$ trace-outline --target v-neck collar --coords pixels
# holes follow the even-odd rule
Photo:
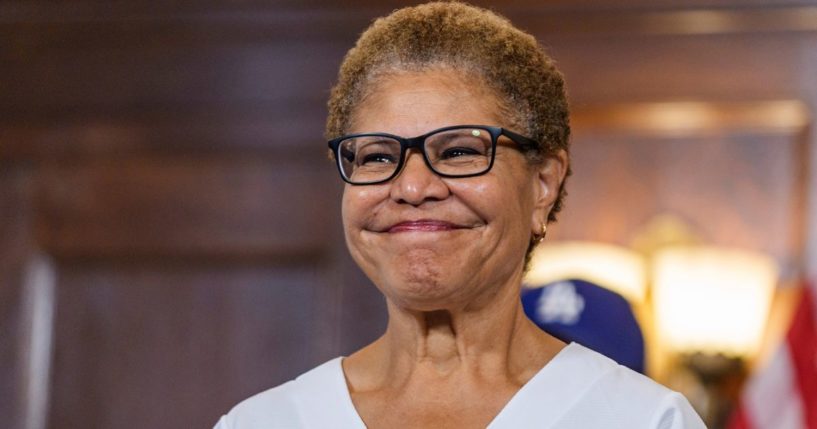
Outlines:
[[[487,429],[500,429],[530,427],[547,428],[554,425],[562,415],[574,405],[576,400],[595,382],[604,371],[592,371],[588,366],[598,366],[602,364],[586,358],[588,350],[579,344],[571,343],[560,351],[517,392],[488,425]],[[342,357],[338,357],[298,377],[297,383],[301,385],[295,395],[296,405],[305,427],[310,428],[339,427],[354,429],[366,429],[365,424],[355,408],[346,381],[342,366]]]
[[[615,368],[611,361],[606,360],[589,359],[592,352],[577,343],[571,343],[563,349],[517,392],[487,427],[487,429],[533,428],[549,428],[555,425],[562,416],[572,408],[588,389],[592,387],[599,378],[610,369]]]
[[[295,401],[299,416],[305,428],[325,428],[366,429],[365,425],[353,404],[342,367],[342,357],[337,357],[298,377],[295,382],[300,385],[295,394]]]

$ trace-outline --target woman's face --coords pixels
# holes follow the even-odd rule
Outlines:
[[[521,281],[524,255],[532,233],[538,232],[546,218],[558,191],[541,173],[542,168],[529,165],[523,154],[509,145],[498,145],[493,168],[484,175],[466,178],[444,178],[436,175],[426,166],[421,153],[409,150],[404,167],[397,177],[383,184],[360,186],[346,185],[343,196],[342,212],[346,240],[352,256],[367,275],[390,300],[400,306],[426,311],[469,305],[481,297],[490,297],[503,287],[517,287]],[[393,74],[381,79],[354,112],[350,133],[384,132],[406,137],[414,137],[445,126],[466,124],[509,126],[499,113],[497,98],[479,82],[454,72],[439,70]]]

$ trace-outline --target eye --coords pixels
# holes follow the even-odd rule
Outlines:
[[[440,155],[440,159],[448,159],[460,157],[465,156],[470,156],[481,155],[480,151],[477,150],[470,147],[450,147],[445,149]]]
[[[357,166],[372,166],[388,164],[394,164],[398,162],[401,148],[399,142],[376,137],[377,141],[373,138],[368,140],[360,140],[357,145],[355,158]]]
[[[396,162],[395,158],[391,155],[386,153],[368,153],[361,156],[360,165],[372,164],[381,163],[394,163]]]
[[[485,156],[487,150],[490,143],[472,135],[450,134],[436,141],[436,146],[435,151],[437,154],[437,159],[443,161],[459,161],[463,161],[477,157]]]

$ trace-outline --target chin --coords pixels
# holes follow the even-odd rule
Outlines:
[[[389,301],[401,308],[414,311],[425,312],[443,310],[449,310],[459,306],[459,299],[457,299],[457,293],[436,290],[429,292],[418,288],[414,289],[392,288],[385,293]]]
[[[407,264],[400,270],[396,270],[383,277],[386,280],[381,289],[388,298],[399,306],[421,311],[429,311],[446,309],[457,305],[467,293],[467,285],[462,285],[456,280],[448,277],[452,272],[437,265]]]
[[[477,270],[462,253],[448,250],[443,251],[433,246],[425,246],[421,248],[416,247],[399,249],[389,249],[380,255],[386,254],[388,258],[359,258],[370,263],[362,265],[368,277],[389,300],[401,307],[422,311],[429,311],[456,307],[466,301],[473,292],[475,285],[471,274]]]

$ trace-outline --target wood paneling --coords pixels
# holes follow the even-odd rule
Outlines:
[[[17,171],[7,169],[0,172],[0,245],[2,249],[0,253],[0,339],[0,396],[7,399],[0,402],[0,416],[16,427],[21,421],[24,404],[21,392],[21,382],[20,377],[22,366],[20,359],[22,311],[22,271],[24,250],[26,245],[26,212],[20,208],[25,207],[24,182]]]
[[[333,356],[332,341],[324,325],[333,311],[330,287],[319,266],[308,265],[294,266],[189,265],[181,266],[83,264],[62,266],[57,310],[51,427],[128,428],[147,428],[210,427],[229,406],[250,395],[275,385]]]
[[[38,180],[35,201],[38,213],[36,227],[40,243],[58,256],[153,255],[172,255],[291,257],[295,255],[320,256],[325,250],[325,239],[333,225],[327,221],[324,210],[330,198],[335,197],[334,172],[330,163],[283,157],[216,157],[191,155],[183,157],[128,158],[44,166]]]
[[[0,4],[0,304],[0,397],[0,420],[18,426],[23,399],[20,378],[21,271],[32,254],[42,249],[56,259],[58,289],[49,427],[120,428],[208,427],[234,403],[338,354],[350,352],[375,338],[385,326],[383,299],[345,253],[339,215],[340,182],[327,158],[322,134],[325,101],[343,54],[370,20],[407,1],[284,2],[77,2],[13,1]],[[539,37],[555,57],[566,76],[574,110],[610,112],[622,104],[691,101],[711,106],[738,101],[799,100],[817,106],[814,3],[765,0],[550,1],[519,0],[487,3]],[[745,132],[742,127],[683,134],[645,133],[619,121],[604,123],[586,115],[575,123],[574,171],[566,208],[551,237],[625,242],[655,213],[672,210],[714,242],[765,249],[791,265],[802,257],[803,151],[797,132]]]
[[[808,172],[808,132],[810,113],[803,103],[783,100],[774,102],[734,103],[635,103],[576,109],[573,115],[574,139],[573,156],[575,176],[570,183],[571,195],[561,223],[554,229],[553,238],[611,241],[626,246],[641,232],[652,218],[669,213],[686,222],[706,243],[756,250],[774,256],[781,265],[785,276],[800,276],[804,246],[804,221]]]
[[[803,81],[807,70],[802,67],[802,55],[817,42],[817,36],[812,34],[799,37],[788,35],[730,35],[707,37],[605,38],[590,43],[579,39],[555,38],[545,39],[566,77],[571,100],[576,107],[588,104],[615,103],[625,101],[706,101],[710,102],[791,99],[802,99],[804,88],[811,85]]]
[[[571,194],[559,225],[554,227],[553,238],[596,240],[628,245],[653,217],[668,213],[673,214],[689,224],[707,243],[751,249],[774,255],[786,270],[799,266],[801,254],[801,219],[805,173],[802,161],[805,143],[801,134],[785,135],[743,135],[723,133],[649,138],[610,134],[578,137],[574,150],[574,177],[570,179]]]
[[[231,108],[215,106],[172,108],[162,106],[149,109],[129,108],[124,106],[116,112],[89,109],[79,112],[73,111],[60,114],[52,112],[39,117],[18,113],[0,121],[0,159],[12,162],[34,162],[122,158],[132,156],[185,156],[192,153],[198,156],[230,156],[235,152],[253,157],[258,156],[272,159],[281,157],[301,163],[307,161],[329,165],[327,151],[322,134],[325,114],[323,104],[304,102],[278,106],[254,105]]]
[[[70,115],[72,111],[90,109],[108,109],[160,107],[164,105],[176,107],[217,104],[312,102],[322,105],[334,78],[342,52],[338,44],[298,42],[230,46],[190,45],[178,39],[154,46],[142,46],[140,41],[109,49],[58,50],[41,53],[26,51],[21,57],[5,62],[0,72],[0,79],[7,83],[0,106],[7,112],[29,112],[44,109]],[[103,32],[96,37],[107,38]]]

